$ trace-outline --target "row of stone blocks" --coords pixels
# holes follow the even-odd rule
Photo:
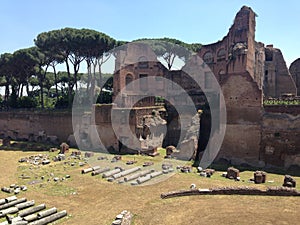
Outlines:
[[[119,167],[115,167],[115,168],[111,170],[108,167],[100,168],[100,166],[94,166],[96,167],[92,167],[85,169],[81,170],[82,174],[86,174],[91,172],[91,175],[94,176],[102,174],[102,178],[106,178],[108,182],[117,181],[119,182],[117,183],[123,183],[132,181],[131,185],[138,185],[146,182],[149,181],[154,178],[173,171],[171,168],[167,169],[165,169],[162,171],[155,171],[154,169],[142,170],[141,167],[135,167],[125,170],[123,168]]]
[[[117,215],[115,219],[112,223],[112,225],[131,225],[133,214],[126,210],[123,211],[119,214]]]
[[[222,188],[202,189],[183,190],[170,192],[161,194],[161,198],[163,199],[167,198],[183,196],[198,195],[257,195],[276,196],[300,196],[300,192],[295,189],[291,188],[283,187],[270,187],[266,190],[256,189],[258,188],[246,187],[226,187]]]
[[[35,206],[35,201],[33,200],[29,201],[25,198],[18,198],[15,196],[11,196],[0,200],[0,218],[6,217],[6,221],[0,223],[0,225],[6,225],[10,224],[19,225],[44,225],[58,220],[66,216],[67,214],[66,210],[58,212],[56,207],[46,209],[46,205],[42,204]]]

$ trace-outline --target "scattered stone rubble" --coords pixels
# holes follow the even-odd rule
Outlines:
[[[132,220],[133,214],[126,210],[122,211],[121,213],[117,215],[115,219],[112,223],[112,225],[130,225],[132,224]]]
[[[50,148],[49,152],[54,152],[59,151],[57,155],[52,158],[53,163],[54,162],[65,161],[64,164],[69,164],[70,166],[74,166],[78,163],[79,166],[83,166],[87,163],[86,162],[86,158],[81,157],[81,151],[72,151],[72,152],[69,156],[65,156],[67,155],[60,152],[67,152],[66,147],[63,147],[63,149],[59,150],[56,148]],[[51,163],[51,162],[50,158],[48,154],[36,154],[38,155],[33,155],[28,157],[24,157],[18,160],[19,163],[28,163],[36,166],[43,165],[47,165]],[[91,157],[94,153],[85,153],[85,156]],[[80,160],[85,160],[85,161],[79,162],[70,161],[71,159]]]
[[[33,200],[29,201],[25,198],[19,198],[19,199],[15,196],[11,196],[0,200],[0,218],[6,217],[6,221],[0,223],[0,225],[17,224],[24,224],[39,225],[48,224],[52,222],[56,221],[68,215],[67,214],[66,210],[58,212],[57,208],[53,207],[54,208],[46,209],[46,204],[42,204],[35,206],[35,201]]]
[[[239,170],[233,167],[229,167],[227,170],[227,172],[225,176],[229,179],[240,180]]]
[[[1,191],[8,193],[11,193],[18,194],[22,191],[27,191],[27,186],[23,185],[20,185],[20,186],[16,184],[12,184],[8,187],[3,187],[2,186]]]
[[[173,172],[174,171],[173,166],[173,165],[169,163],[163,163],[162,166],[163,173],[166,173],[164,174],[171,172]]]
[[[184,166],[176,166],[178,167],[175,167],[183,173],[191,173],[192,171],[192,166],[188,166],[186,165]]]
[[[72,151],[71,156],[75,157],[79,157],[80,159],[81,151]]]
[[[172,154],[177,151],[175,147],[171,145],[172,146],[167,146],[166,149],[166,154],[165,158],[172,158]]]
[[[284,180],[283,187],[287,187],[294,188],[296,187],[296,180],[292,177],[289,175],[285,175]]]
[[[128,160],[126,163],[126,165],[132,165],[138,162],[135,160]]]
[[[122,156],[118,155],[117,155],[113,157],[111,161],[112,162],[116,162],[122,160]]]
[[[84,157],[86,158],[90,158],[94,156],[94,153],[92,152],[85,152]]]
[[[266,181],[266,172],[262,171],[258,171],[254,172],[254,183],[257,184],[265,183]]]
[[[65,160],[66,158],[65,154],[59,153],[61,154],[59,154],[53,158],[53,160],[54,162],[61,161]]]
[[[60,154],[64,154],[69,151],[69,145],[63,142],[60,146]]]
[[[146,167],[151,166],[155,163],[151,162],[144,162],[143,165],[143,167]]]
[[[210,169],[208,168],[204,170],[199,171],[199,167],[198,170],[200,173],[199,175],[203,177],[205,177],[210,178],[215,172],[215,170],[214,169]]]
[[[49,156],[45,154],[37,154],[39,155],[34,155],[27,157],[26,157],[19,159],[20,164],[21,163],[25,163],[23,162],[29,163],[35,165],[45,165],[50,163]]]
[[[96,159],[99,160],[107,160],[109,159],[105,156],[100,156]]]

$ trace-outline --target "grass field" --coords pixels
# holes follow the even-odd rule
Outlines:
[[[246,181],[253,176],[253,171],[245,171],[240,174],[242,181],[237,182],[220,177],[222,172],[217,172],[210,178],[201,177],[195,172],[188,174],[176,173],[168,179],[151,185],[139,186],[133,186],[108,182],[99,176],[93,177],[89,174],[81,175],[81,169],[89,166],[80,167],[77,162],[75,167],[60,161],[43,166],[35,166],[25,163],[18,163],[18,159],[26,156],[39,154],[36,152],[12,151],[0,151],[0,186],[8,186],[13,183],[28,185],[28,190],[19,194],[19,197],[25,197],[29,200],[34,199],[37,204],[45,203],[49,207],[56,207],[60,210],[67,209],[68,217],[61,220],[56,224],[88,225],[110,224],[118,213],[126,209],[134,214],[134,225],[141,225],[156,224],[154,225],[185,224],[282,224],[299,224],[300,218],[300,197],[247,196],[239,196],[235,195],[229,196],[222,195],[206,196],[189,196],[162,200],[159,195],[165,192],[183,189],[188,189],[191,183],[195,183],[198,188],[205,188],[225,186],[256,186],[264,189],[268,186],[282,185],[284,175],[267,174],[267,179],[274,182],[260,185],[250,184]],[[161,158],[153,158],[145,156],[123,156],[121,164],[125,165],[126,160],[137,160],[137,165],[141,165],[143,161],[153,161],[158,164]],[[72,177],[62,182],[47,181],[51,173],[61,178],[67,174]],[[20,179],[21,174],[30,176],[30,179]],[[6,193],[0,192],[0,198],[7,197]],[[58,153],[42,152],[51,156]],[[27,184],[33,180],[37,182],[31,185]],[[296,177],[297,183],[300,184],[300,178]],[[99,161],[99,163],[109,163]],[[45,179],[41,180],[42,175]]]

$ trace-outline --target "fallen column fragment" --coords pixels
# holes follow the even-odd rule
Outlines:
[[[25,222],[26,221],[29,222],[31,222],[38,219],[38,215],[36,214],[31,214],[24,217]]]
[[[85,169],[82,170],[81,173],[84,174],[94,171],[95,171],[100,169],[100,166],[94,166],[96,167],[92,167]]]
[[[88,169],[84,169],[80,172],[83,174],[85,174],[93,171],[93,169],[91,168],[86,168]]]
[[[100,166],[96,166],[92,167],[92,170],[95,171],[100,169]]]
[[[0,206],[0,210],[3,209],[5,209],[16,205],[20,203],[26,202],[27,201],[26,198],[21,198],[16,200],[15,200],[5,204],[1,205]]]
[[[33,200],[26,202],[17,204],[17,205],[14,206],[17,207],[19,210],[27,208],[35,205],[35,201]]]
[[[10,223],[7,221],[0,223],[0,225],[10,225],[8,224],[17,225],[26,225],[29,223],[27,221],[21,220],[15,221],[17,220],[14,221],[13,219],[11,223]]]
[[[154,172],[150,174],[151,178],[153,178],[161,175],[164,173],[161,171],[158,171]]]
[[[106,172],[110,170],[110,168],[104,168],[100,169],[93,171],[91,175],[93,176],[98,175],[102,173]]]
[[[0,217],[3,217],[7,215],[8,214],[13,214],[18,212],[20,210],[16,207],[9,207],[11,208],[4,209],[0,211]]]
[[[53,214],[57,212],[57,208],[56,207],[52,207],[54,208],[51,208],[47,210],[40,212],[37,214],[38,218],[39,219]]]
[[[17,197],[15,196],[10,196],[6,198],[5,199],[6,204],[7,203],[17,200]]]
[[[31,214],[35,213],[42,210],[46,208],[46,205],[44,204],[40,204],[40,205],[27,209],[24,210],[19,212],[18,215],[18,216],[23,217],[24,217]]]
[[[1,191],[8,193],[12,193],[13,191],[13,189],[11,188],[3,187],[2,186]]]
[[[33,222],[29,223],[29,225],[43,225],[53,222],[66,216],[67,214],[66,210],[63,210],[63,211],[50,215],[46,217]]]
[[[119,173],[113,175],[112,177],[115,179],[122,177],[135,172],[141,170],[141,168],[139,167],[133,167],[135,168],[130,168],[132,169],[125,170]]]
[[[0,199],[0,205],[2,205],[6,203],[6,200],[4,199]]]
[[[141,184],[147,181],[151,180],[151,178],[150,174],[147,174],[147,175],[143,177],[139,177],[137,180],[137,183],[140,184]]]
[[[144,170],[146,171],[142,171],[138,173],[137,173],[124,177],[124,181],[127,182],[138,178],[146,175],[152,172],[154,172],[154,170]]]
[[[118,173],[122,171],[120,168],[118,168],[107,172],[102,175],[103,178],[106,178]]]
[[[15,217],[7,215],[6,216],[6,220],[8,220],[2,223],[0,223],[0,225],[15,224],[18,222],[23,220],[23,218],[19,216]]]

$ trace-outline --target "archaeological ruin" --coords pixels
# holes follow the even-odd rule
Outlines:
[[[181,70],[169,70],[157,60],[157,56],[145,44],[133,42],[127,45],[126,50],[120,50],[116,58],[113,85],[113,96],[114,104],[93,105],[92,114],[75,115],[65,112],[0,112],[0,133],[2,137],[9,137],[15,139],[41,141],[69,141],[70,145],[77,143],[80,148],[95,149],[103,148],[117,152],[141,153],[145,152],[154,154],[159,143],[163,143],[163,148],[172,145],[179,149],[187,149],[189,155],[198,160],[205,149],[211,133],[215,132],[211,127],[211,109],[220,109],[220,102],[213,106],[207,106],[208,92],[212,95],[218,94],[213,91],[211,76],[215,76],[223,92],[227,113],[227,120],[225,136],[220,151],[215,160],[229,165],[240,165],[264,168],[269,167],[278,167],[288,169],[300,169],[300,105],[265,104],[266,100],[286,99],[288,101],[299,99],[300,81],[300,64],[298,58],[288,69],[281,51],[271,44],[266,45],[255,40],[256,14],[250,7],[243,6],[236,16],[234,22],[226,36],[218,42],[202,46],[196,55],[202,58],[210,72],[204,73],[202,78],[203,86],[199,87],[186,73],[186,68],[193,62],[191,58]],[[158,104],[155,97],[163,95],[164,90],[169,90],[170,98],[180,98],[176,91],[176,87],[171,87],[166,84],[164,79],[168,79],[177,84],[189,94],[199,113],[200,130],[195,130],[180,126],[180,122],[177,112],[167,100],[164,104]],[[153,96],[140,99],[136,94],[136,89],[151,93],[151,83],[143,82],[141,78],[152,77],[159,83],[155,90],[162,90]],[[111,122],[118,120],[120,140],[116,135]],[[123,95],[118,97],[120,91],[131,83],[135,85]],[[140,142],[132,143],[128,131],[135,134]],[[186,139],[180,139],[179,134],[184,131]],[[122,124],[129,124],[129,130],[123,129]],[[167,129],[166,137],[162,136],[162,129]],[[72,119],[76,121],[77,127],[72,126]],[[112,118],[113,110],[117,118]],[[186,100],[182,99],[183,109]]]

